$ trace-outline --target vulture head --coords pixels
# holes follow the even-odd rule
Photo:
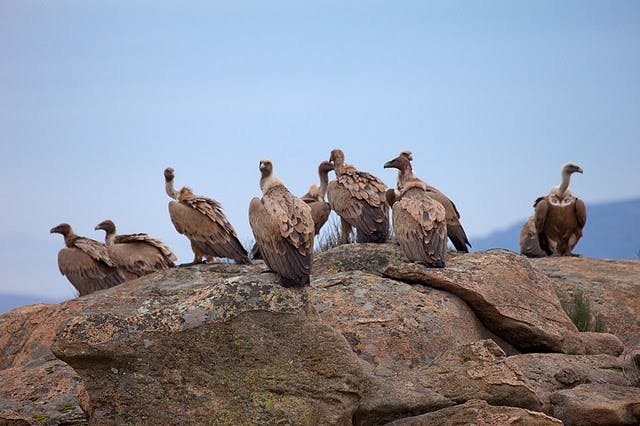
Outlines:
[[[66,223],[63,223],[56,226],[50,230],[50,233],[56,233],[61,234],[66,237],[68,235],[72,233],[72,229],[70,225]]]
[[[261,173],[262,179],[267,178],[271,176],[273,172],[273,166],[271,161],[267,159],[261,159],[259,163],[259,169]]]
[[[338,168],[344,164],[344,154],[342,150],[338,149],[335,149],[331,151],[329,162],[334,166],[334,170]]]
[[[410,161],[407,156],[401,154],[401,155],[392,160],[389,161],[384,164],[384,168],[395,168],[403,172],[409,171],[412,169]]]
[[[329,172],[333,170],[334,170],[334,165],[329,161],[324,161],[320,163],[318,167],[318,171],[319,175],[327,174]]]
[[[412,152],[409,150],[403,150],[405,151],[401,151],[400,156],[402,156],[406,157],[409,161],[413,161],[413,159]]]
[[[570,162],[571,163],[566,163],[562,168],[562,174],[565,175],[565,174],[570,175],[577,172],[582,174],[584,172],[583,171],[579,166],[575,164]]]
[[[164,171],[164,176],[166,181],[171,181],[173,180],[175,176],[174,173],[174,169],[170,167],[167,167]]]
[[[109,220],[105,220],[101,222],[93,229],[98,230],[103,230],[108,234],[115,234],[116,232],[116,227],[113,221]]]

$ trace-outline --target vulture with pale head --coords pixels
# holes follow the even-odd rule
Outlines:
[[[468,252],[467,246],[472,247],[460,222],[460,214],[452,200],[435,187],[423,181],[426,187],[427,194],[433,199],[439,202],[445,208],[447,227],[447,236],[458,252]],[[411,151],[402,151],[399,155],[406,158],[411,162],[413,158]],[[399,170],[397,180],[399,189],[401,188],[400,177],[401,172]],[[411,173],[411,177],[415,177],[415,173],[412,169]]]
[[[328,182],[328,172],[333,170],[333,165],[327,161],[323,161],[318,168],[318,172],[320,179],[320,185],[316,184],[310,185],[308,192],[300,198],[310,207],[314,225],[314,234],[318,235],[322,227],[327,221],[331,211],[331,207],[325,200]],[[251,259],[263,259],[256,241],[250,252]]]
[[[282,284],[287,287],[308,285],[313,252],[314,230],[314,223],[309,205],[289,192],[282,181],[273,175],[273,166],[270,160],[261,160],[259,167],[261,174],[260,187],[263,194],[262,199],[255,197],[251,200],[249,208],[249,220],[251,228],[267,267],[281,276]]]
[[[184,266],[203,263],[203,257],[210,259],[218,257],[233,259],[236,263],[243,264],[250,263],[247,253],[238,238],[235,230],[226,217],[221,206],[217,201],[210,198],[195,195],[189,187],[183,187],[177,192],[174,187],[174,172],[171,167],[164,170],[165,182],[165,190],[170,197],[178,201],[169,201],[169,211],[172,222],[178,232],[189,238],[194,255],[194,261]]]
[[[535,227],[540,247],[548,256],[570,256],[574,247],[582,236],[582,230],[586,223],[587,217],[586,208],[584,202],[573,195],[569,189],[570,178],[573,173],[584,173],[580,167],[572,163],[568,163],[563,166],[561,171],[562,181],[560,185],[552,188],[547,196],[539,197],[534,203],[535,213]]]
[[[395,168],[399,170],[400,174],[399,178],[400,186],[399,194],[387,191],[387,200],[392,202],[393,229],[397,240],[406,257],[412,261],[421,263],[428,267],[445,267],[447,233],[446,214],[444,207],[440,203],[429,196],[424,183],[413,174],[410,161],[404,155],[400,156],[384,164],[384,168]]]
[[[107,247],[110,258],[114,264],[128,280],[134,279],[141,276],[149,274],[158,270],[171,268],[175,266],[176,257],[172,250],[158,239],[152,237],[145,233],[127,234],[118,235],[116,232],[116,227],[113,221],[109,220],[104,220],[95,227],[95,230],[105,230],[105,243]]]
[[[49,233],[58,233],[64,236],[65,247],[58,252],[58,264],[60,272],[68,279],[82,297],[95,291],[112,287],[127,280],[115,266],[108,253],[107,246],[97,241],[76,235],[69,224],[63,223],[51,229]]]
[[[386,186],[381,180],[369,173],[361,171],[352,165],[344,163],[344,153],[338,149],[334,149],[329,156],[337,178],[328,184],[327,197],[332,210],[336,212],[341,219],[341,244],[347,243],[353,226],[357,231],[357,242],[362,243],[372,242],[377,243],[385,243],[389,234],[389,227],[388,208],[385,197]]]

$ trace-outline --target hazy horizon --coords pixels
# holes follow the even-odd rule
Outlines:
[[[404,149],[413,150],[415,172],[451,197],[462,214],[461,221],[471,240],[532,214],[532,201],[560,182],[560,166],[572,160],[585,170],[571,181],[572,191],[588,204],[640,197],[640,25],[640,3],[632,1],[606,3],[594,1],[452,2],[259,1],[90,3],[76,1],[44,2],[27,0],[0,2],[0,130],[0,165],[6,177],[0,189],[4,206],[0,219],[0,292],[20,292],[58,298],[72,294],[71,286],[57,269],[57,251],[64,245],[60,235],[49,235],[49,228],[67,221],[78,234],[102,241],[103,233],[92,230],[102,219],[113,219],[121,233],[147,232],[170,245],[182,263],[192,259],[188,240],[176,232],[169,218],[162,172],[167,165],[176,168],[176,186],[189,185],[196,193],[219,200],[243,243],[252,238],[247,215],[250,198],[260,196],[258,160],[268,157],[293,194],[302,195],[317,179],[317,166],[336,147],[344,150],[347,161],[393,185],[396,173],[381,166]]]

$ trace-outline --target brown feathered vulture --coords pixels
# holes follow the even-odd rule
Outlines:
[[[105,243],[107,247],[109,255],[113,263],[127,279],[133,279],[163,269],[168,269],[175,266],[176,257],[172,250],[158,239],[152,237],[145,233],[125,234],[118,235],[116,232],[116,227],[113,221],[109,220],[104,220],[95,227],[95,230],[105,230]]]
[[[273,271],[280,275],[283,286],[301,286],[308,285],[310,281],[310,271],[313,253],[314,225],[310,207],[300,199],[292,195],[281,180],[273,175],[273,166],[270,160],[260,160],[259,168],[261,173],[260,186],[263,194],[261,199],[256,197],[251,200],[249,208],[249,220],[252,231],[266,265]]]
[[[421,263],[429,267],[445,267],[447,230],[445,209],[440,203],[429,196],[426,190],[426,185],[413,174],[409,160],[402,155],[384,164],[384,168],[397,168],[400,172],[400,187],[399,194],[387,192],[388,198],[392,202],[393,226],[396,238],[405,255],[409,260]]]
[[[203,263],[203,257],[211,258],[220,257],[232,259],[237,263],[244,264],[250,263],[246,250],[239,241],[235,230],[226,217],[221,206],[217,201],[210,198],[195,195],[189,187],[182,187],[178,192],[173,187],[174,173],[172,167],[164,170],[165,182],[165,190],[171,198],[177,197],[177,201],[169,201],[169,211],[172,222],[178,232],[189,238],[194,255],[194,261],[183,266]]]
[[[355,167],[344,162],[344,154],[340,149],[335,149],[331,152],[329,161],[333,164],[336,178],[328,184],[327,197],[332,210],[336,212],[341,219],[341,243],[347,243],[353,226],[357,231],[357,242],[364,243],[368,242],[383,243],[387,240],[389,233],[388,207],[385,200],[385,194],[386,186],[381,180],[369,173],[359,170]]]
[[[68,279],[82,297],[95,291],[112,287],[127,280],[115,266],[110,257],[106,245],[97,241],[76,235],[69,224],[63,223],[51,229],[49,233],[58,233],[64,236],[65,247],[58,252],[58,264],[60,272]]]
[[[587,217],[586,207],[583,201],[573,195],[569,189],[570,179],[573,173],[583,173],[582,169],[574,163],[566,163],[561,170],[562,181],[560,185],[552,188],[548,195],[538,198],[534,204],[535,212],[534,217],[536,230],[540,247],[547,255],[562,256],[569,256],[573,255],[572,251],[582,236],[582,231],[586,223]]]
[[[452,200],[434,186],[430,185],[427,182],[421,181],[425,184],[427,193],[431,198],[439,202],[445,208],[447,227],[447,236],[458,252],[468,252],[468,247],[472,247],[460,222],[460,214]],[[399,155],[405,157],[411,162],[413,158],[411,151],[402,151]],[[398,175],[398,187],[400,190],[400,176],[401,172],[399,170]],[[411,170],[411,174],[415,177],[415,171]]]

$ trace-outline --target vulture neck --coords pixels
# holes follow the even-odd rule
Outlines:
[[[170,180],[166,181],[165,182],[165,189],[168,196],[173,199],[177,200],[179,195],[178,191],[175,190],[174,185],[173,179]]]
[[[70,231],[68,234],[64,235],[64,239],[66,247],[69,248],[73,248],[74,246],[74,244],[73,244],[77,238],[79,238],[78,234],[77,236],[73,231]]]
[[[263,194],[267,193],[270,189],[276,186],[284,186],[284,185],[283,181],[278,178],[271,175],[261,178],[260,182],[260,186],[263,193]]]
[[[116,237],[116,233],[114,232],[106,231],[105,238],[105,244],[108,246],[114,245]]]
[[[398,189],[402,191],[409,181],[416,180],[417,180],[411,168],[410,167],[406,167],[406,168],[398,170],[397,185]]]
[[[570,183],[571,173],[563,171],[562,174],[562,181],[560,185],[557,190],[557,195],[560,197],[564,196],[568,188]]]
[[[327,190],[328,184],[328,171],[324,171],[319,173],[320,181],[319,194],[320,200],[324,201]]]

